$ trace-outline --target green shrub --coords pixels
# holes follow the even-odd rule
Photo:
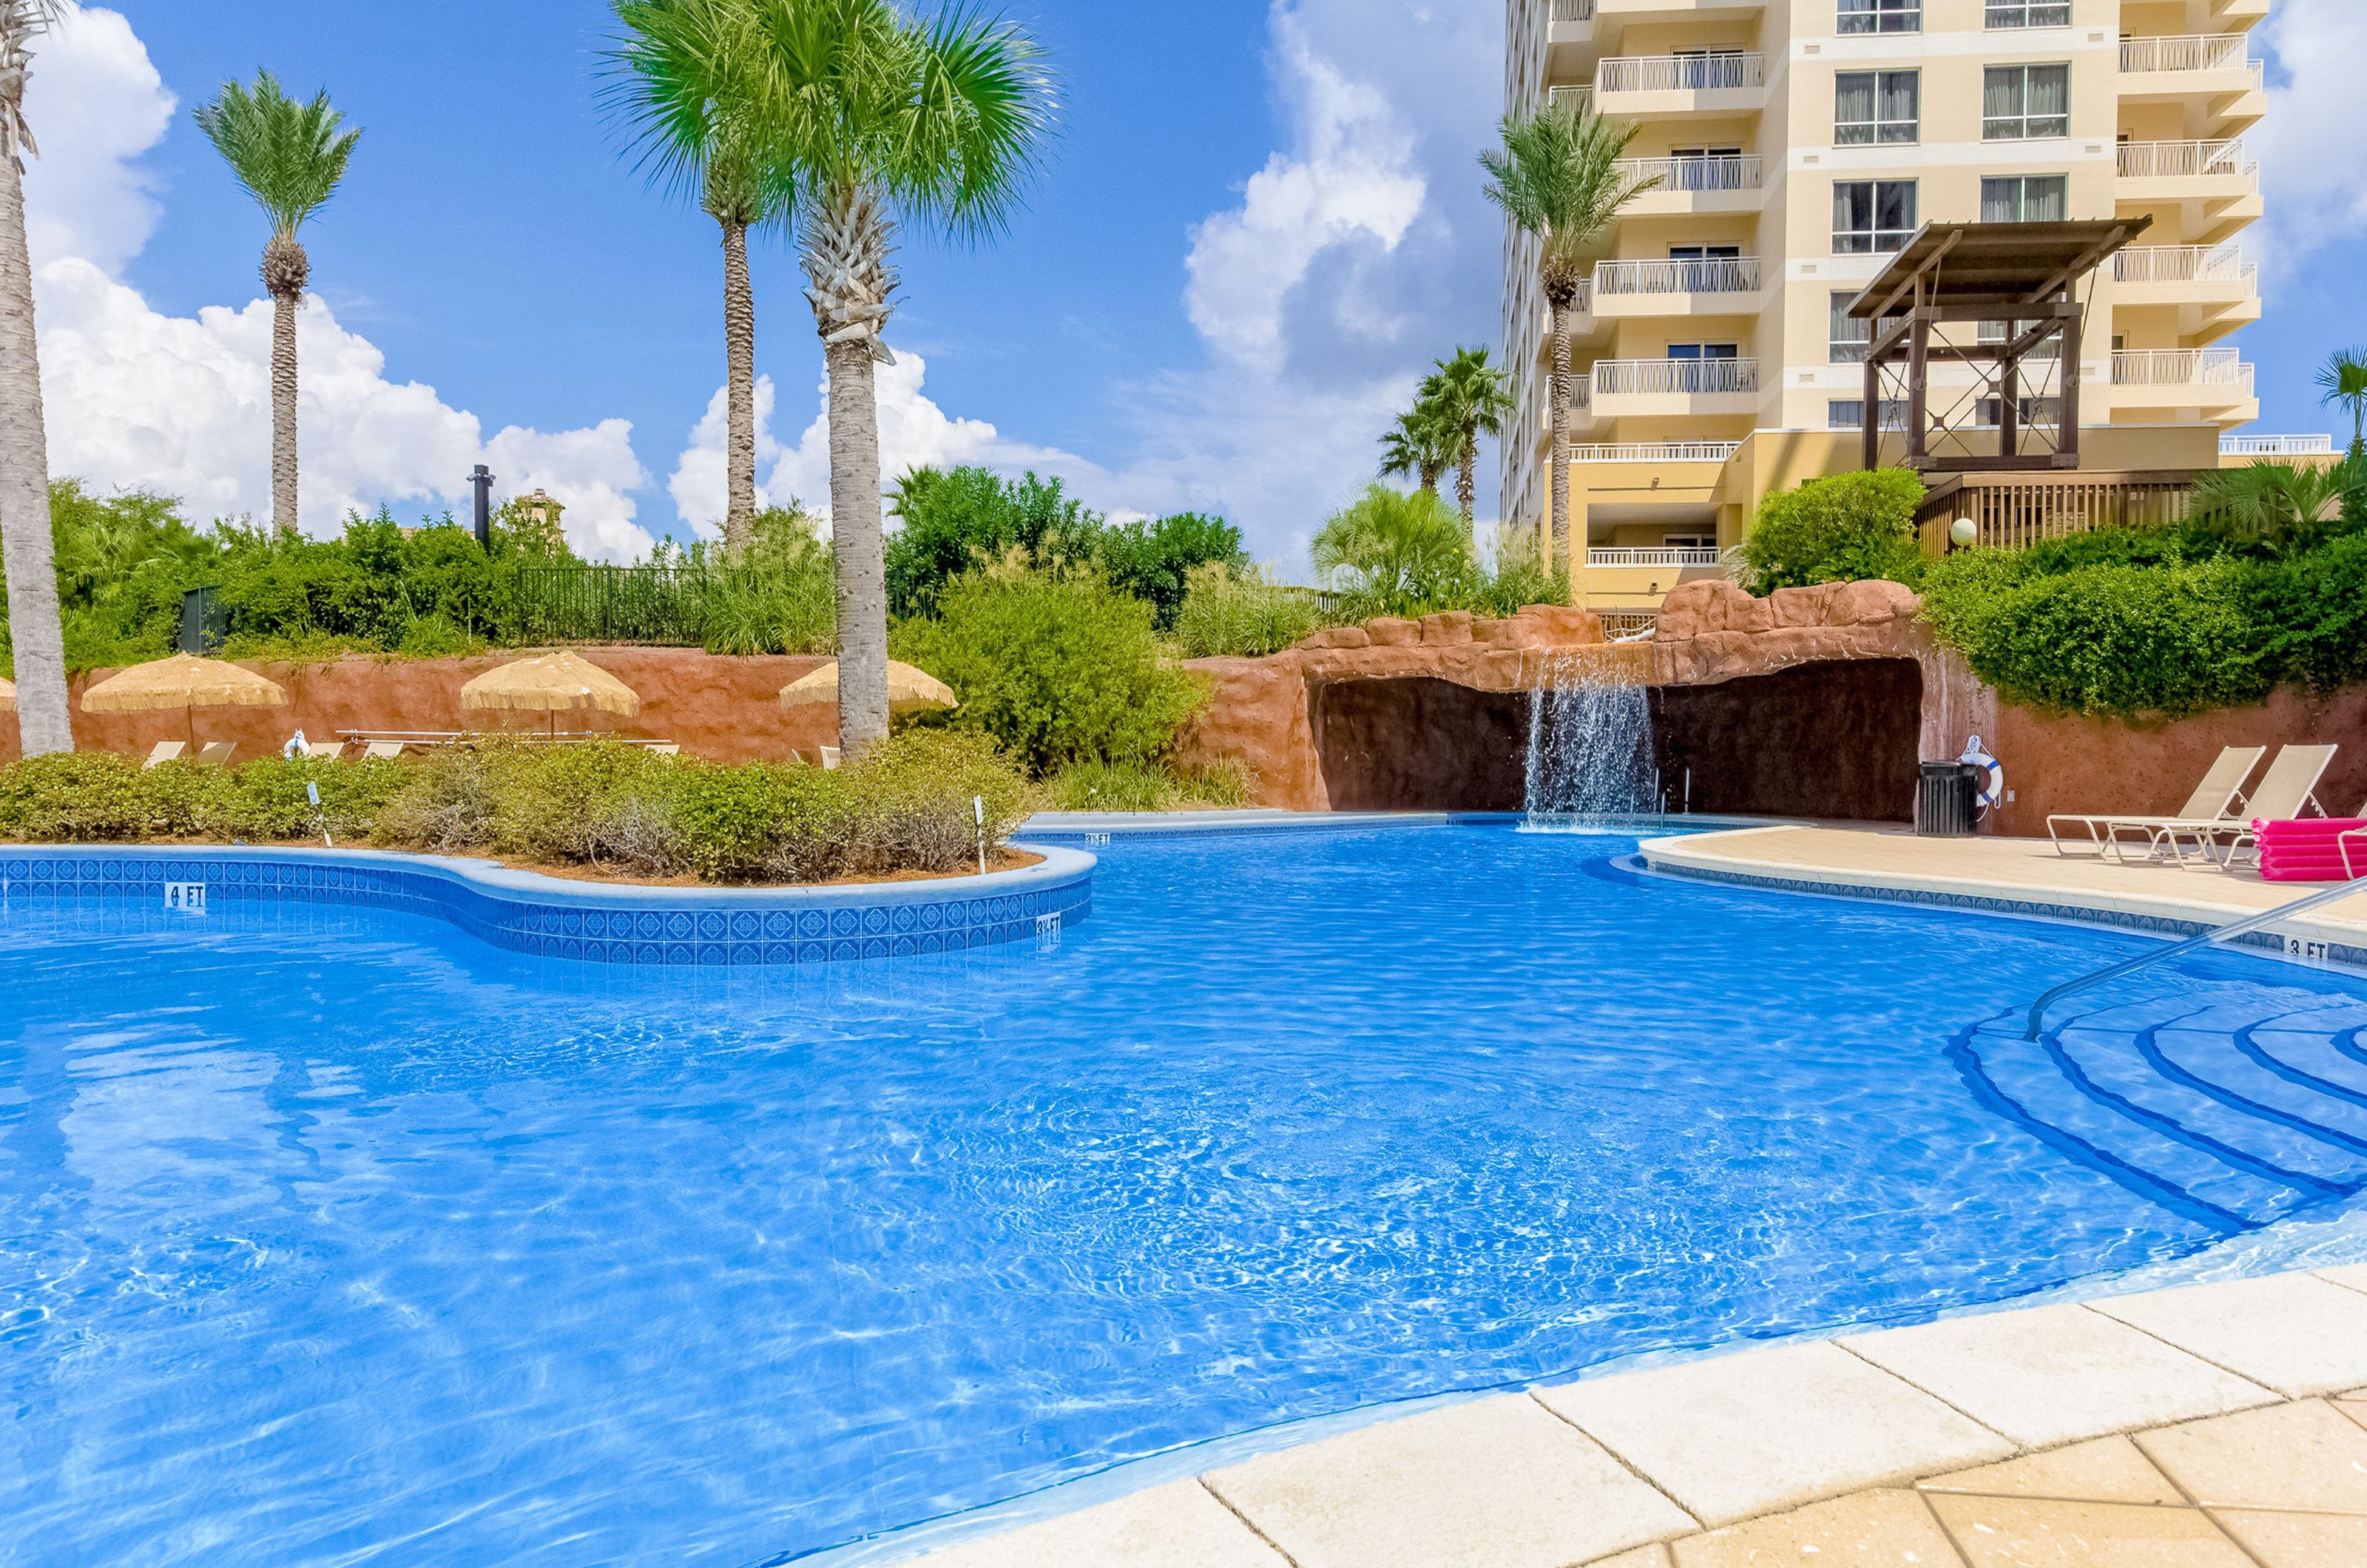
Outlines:
[[[734,655],[830,653],[834,648],[836,634],[835,570],[831,551],[820,547],[808,556],[762,573],[734,573],[714,591],[707,608],[705,644],[709,653]]]
[[[211,837],[262,841],[313,838],[325,830],[342,840],[367,837],[386,806],[405,781],[400,764],[381,761],[349,764],[324,758],[265,758],[228,771],[215,771],[215,779],[198,784],[193,792],[197,829]],[[317,807],[311,804],[307,786],[317,788],[322,801]]]
[[[140,769],[130,760],[107,752],[54,753],[23,760],[0,771],[0,837],[25,841],[62,843],[118,841],[139,838],[149,830],[150,812]]]
[[[395,651],[407,659],[443,659],[474,657],[488,651],[487,641],[459,626],[440,613],[419,617],[406,628]]]
[[[562,746],[515,744],[500,748],[490,773],[495,795],[491,818],[491,848],[498,854],[654,876],[676,874],[687,864],[674,815],[685,767],[679,761],[629,743],[606,739]]]
[[[1185,794],[1196,803],[1221,809],[1240,809],[1254,806],[1260,782],[1257,773],[1247,761],[1238,759],[1224,759],[1198,769],[1179,771],[1178,778]]]
[[[1869,579],[1915,581],[1923,562],[1913,521],[1926,491],[1920,477],[1902,469],[1883,469],[1809,480],[1793,491],[1771,493],[1761,502],[1742,548],[1750,592],[1761,595],[1781,588]]]
[[[1323,620],[1315,594],[1273,584],[1256,569],[1240,570],[1218,560],[1195,568],[1189,575],[1189,586],[1174,622],[1172,634],[1184,657],[1267,656],[1293,646],[1319,626]]]
[[[846,874],[855,859],[858,822],[845,775],[799,763],[690,769],[675,798],[675,821],[688,863],[705,879],[727,884],[773,879],[801,883],[825,882]]]
[[[1148,605],[1083,572],[969,573],[949,583],[940,596],[938,618],[903,622],[892,637],[897,657],[930,671],[951,686],[962,703],[950,723],[989,735],[1032,776],[1046,777],[1080,760],[1148,763],[1167,751],[1180,728],[1206,700],[1205,688],[1161,650]]]
[[[1182,798],[1174,779],[1166,769],[1140,764],[1087,761],[1071,765],[1047,784],[1047,795],[1055,809],[1077,812],[1156,812],[1172,809]]]
[[[1150,604],[1156,626],[1164,633],[1174,628],[1195,575],[1215,566],[1246,570],[1251,567],[1238,529],[1221,519],[1196,513],[1182,513],[1153,520],[1142,520],[1105,528],[1098,543],[1098,558],[1113,587]]]
[[[1467,596],[1477,571],[1465,545],[1459,513],[1433,491],[1418,489],[1408,493],[1373,483],[1353,503],[1330,517],[1316,534],[1309,547],[1317,571],[1352,605],[1353,619],[1380,615],[1416,615],[1444,609]]]

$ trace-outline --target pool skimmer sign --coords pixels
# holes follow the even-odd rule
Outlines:
[[[166,882],[164,886],[164,906],[165,910],[203,915],[207,908],[207,885],[199,882]]]

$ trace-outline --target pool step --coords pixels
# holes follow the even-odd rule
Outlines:
[[[2024,1040],[2010,1021],[1992,1021],[1960,1037],[1950,1053],[1976,1097],[2058,1151],[2195,1220],[2232,1233],[2254,1228],[2367,1189],[2367,1053],[2358,1003],[2338,998],[2275,1014],[2158,1001],[2070,1018],[2036,1043]]]

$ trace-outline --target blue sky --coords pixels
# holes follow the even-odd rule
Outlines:
[[[406,513],[455,502],[473,461],[571,499],[588,547],[623,554],[708,517],[720,495],[713,429],[697,434],[721,379],[714,227],[627,167],[594,97],[607,8],[597,0],[415,0],[402,6],[262,0],[119,0],[72,23],[36,62],[34,113],[47,155],[31,177],[55,462],[108,485],[148,483],[187,494],[198,514],[263,507],[256,260],[264,227],[188,118],[221,79],[268,65],[295,91],[325,87],[366,134],[345,190],[307,237],[324,313],[306,321],[308,522],[326,528],[344,503],[390,499]],[[1377,430],[1433,355],[1497,338],[1496,228],[1471,163],[1500,107],[1500,0],[1195,0],[1190,6],[1025,0],[1011,10],[1046,43],[1064,81],[1063,131],[1028,207],[999,243],[971,252],[913,244],[891,340],[909,362],[883,389],[890,461],[969,458],[1059,472],[1097,506],[1146,512],[1195,506],[1234,514],[1261,555],[1298,563],[1307,534],[1365,477]],[[2270,319],[2238,339],[2259,367],[2264,432],[2328,430],[2308,378],[2328,346],[2367,336],[2367,288],[2351,264],[2367,216],[2355,66],[2367,56],[2367,6],[2351,0],[2281,0],[2263,40],[2305,63],[2299,79],[2272,63],[2278,111],[2251,140],[2271,177],[2271,220],[2246,237],[2264,266]],[[773,381],[769,490],[821,499],[817,349],[785,246],[758,248],[759,367]]]

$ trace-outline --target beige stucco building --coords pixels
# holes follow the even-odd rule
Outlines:
[[[2252,368],[2222,339],[2260,315],[2254,274],[2238,237],[2262,213],[2258,176],[2241,139],[2266,109],[2263,73],[2247,45],[2270,0],[1508,0],[1507,97],[1516,110],[1569,94],[1638,127],[1635,168],[1660,178],[1604,237],[1590,285],[1572,314],[1571,522],[1590,548],[1581,588],[1598,608],[1648,608],[1678,580],[1710,573],[1768,489],[1859,467],[1866,329],[1838,311],[1922,222],[2150,217],[2149,230],[2094,275],[2081,355],[2083,471],[2150,472],[2214,467],[2225,451],[2323,449],[2323,438],[2251,438],[2236,434],[2257,416]],[[1506,241],[1506,339],[1520,409],[1504,442],[1503,516],[1543,530],[1548,504],[1550,337],[1531,243],[1514,234]],[[1935,373],[1932,401],[1972,443],[1999,421],[1968,368]]]

